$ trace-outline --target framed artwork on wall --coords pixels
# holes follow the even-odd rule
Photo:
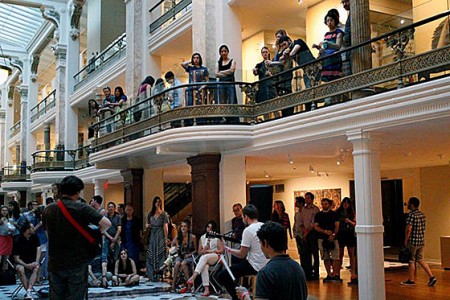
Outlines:
[[[306,190],[294,191],[294,197],[296,197],[300,196],[304,197],[307,192],[311,192],[315,197],[314,198],[314,204],[320,208],[321,206],[321,201],[323,198],[327,198],[333,200],[335,208],[339,206],[341,202],[341,189],[339,188],[335,188],[333,189],[328,189],[310,190]]]

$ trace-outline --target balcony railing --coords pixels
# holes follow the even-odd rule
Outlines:
[[[120,54],[124,52],[126,48],[126,33],[124,33],[114,41],[104,50],[96,56],[90,59],[88,64],[77,73],[74,76],[76,84],[79,83],[88,78],[95,73],[95,71],[102,68],[110,61],[114,58],[120,56]]]
[[[20,132],[21,126],[21,121],[19,121],[15,123],[10,129],[10,138],[14,137],[16,135]]]
[[[56,90],[53,90],[50,94],[46,96],[43,100],[34,107],[31,110],[31,122],[35,121],[44,115],[51,109],[55,107],[56,99]]]
[[[87,146],[73,150],[46,150],[38,151],[32,154],[33,159],[33,163],[31,167],[31,172],[59,171],[77,170],[88,167],[90,166],[89,162],[90,146]]]
[[[150,12],[152,12],[158,8],[161,9],[168,6],[171,7],[164,12],[160,17],[150,24],[149,28],[149,32],[152,33],[166,24],[176,19],[180,14],[181,16],[183,11],[189,11],[189,6],[192,2],[192,0],[164,0],[158,2],[155,6],[150,9]]]
[[[2,181],[8,182],[17,181],[26,181],[30,180],[30,174],[29,167],[21,165],[14,165],[10,166],[7,166],[3,168],[3,176]]]
[[[147,99],[130,99],[131,106],[117,113],[106,110],[98,123],[93,125],[96,138],[91,145],[94,152],[165,130],[177,127],[210,124],[233,124],[250,125],[339,103],[416,84],[422,80],[429,80],[443,76],[450,70],[450,45],[445,45],[420,54],[406,54],[405,49],[409,41],[414,38],[415,28],[443,18],[442,22],[449,22],[448,17],[450,10],[438,15],[404,27],[335,53],[297,66],[278,73],[275,66],[271,76],[255,82],[206,82],[182,85],[174,88],[170,88]],[[323,82],[321,75],[322,67],[332,61],[340,61],[343,57],[356,57],[362,49],[370,50],[374,44],[378,45],[380,51],[394,53],[388,61],[381,61],[380,66],[328,82]],[[188,101],[188,105],[174,109],[167,109],[167,103],[173,93],[178,90],[182,92]],[[226,96],[227,91],[239,91],[243,99],[242,104],[229,104],[236,103]],[[303,84],[296,84],[299,80]]]

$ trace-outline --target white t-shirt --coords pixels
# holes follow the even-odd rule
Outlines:
[[[268,261],[261,249],[259,238],[257,236],[257,232],[264,223],[258,222],[250,225],[244,229],[243,234],[241,245],[249,248],[246,259],[255,270],[258,271],[264,267]]]

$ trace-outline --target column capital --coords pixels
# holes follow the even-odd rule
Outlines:
[[[40,60],[40,54],[33,54],[32,57],[31,69],[31,73],[30,78],[32,82],[36,82],[37,78],[38,67]]]
[[[70,26],[70,30],[69,33],[72,40],[76,40],[79,36],[80,32],[79,31],[79,26],[80,18],[82,14],[82,9],[85,1],[83,0],[71,0],[69,3]]]
[[[367,148],[368,145],[372,150],[376,150],[378,149],[382,139],[382,134],[378,132],[368,132],[361,129],[356,130],[348,131],[346,133],[348,141],[352,142],[354,150],[358,148]]]
[[[67,50],[67,45],[58,43],[51,46],[52,51],[55,56],[57,60],[57,63],[65,62],[66,58]]]
[[[21,97],[21,103],[23,102],[27,102],[28,91],[29,89],[28,85],[23,85],[23,84],[19,86],[17,86],[16,90],[20,93]],[[25,100],[27,101],[24,101]]]
[[[59,30],[60,24],[60,14],[56,9],[43,6],[40,7],[42,17],[50,22],[55,26],[54,37],[55,39],[59,40],[60,36]]]

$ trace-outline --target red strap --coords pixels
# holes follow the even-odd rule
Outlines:
[[[58,206],[61,210],[63,214],[68,220],[91,244],[94,244],[95,243],[95,239],[75,220],[70,214],[65,206],[60,199],[57,203]]]

